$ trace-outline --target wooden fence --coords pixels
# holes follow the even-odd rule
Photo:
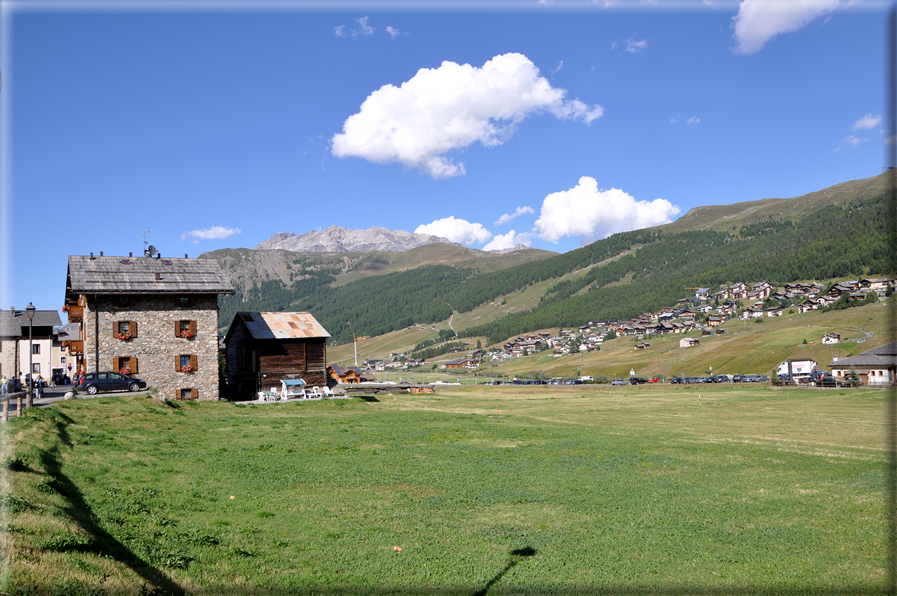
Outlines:
[[[20,391],[0,396],[0,402],[2,402],[2,422],[7,422],[9,418],[9,402],[16,399],[16,416],[22,416],[23,408],[23,399],[25,407],[33,407],[33,399],[31,391]]]

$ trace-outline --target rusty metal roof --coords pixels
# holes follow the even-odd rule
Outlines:
[[[243,321],[254,339],[286,339],[331,337],[330,335],[310,313],[306,312],[240,312],[236,314]]]

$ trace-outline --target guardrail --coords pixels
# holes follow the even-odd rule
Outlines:
[[[1,396],[0,397],[0,402],[2,402],[2,422],[7,422],[9,418],[9,402],[14,399],[17,401],[16,413],[16,417],[21,417],[23,410],[23,398],[25,398],[25,407],[33,407],[33,397],[31,391],[20,391]]]

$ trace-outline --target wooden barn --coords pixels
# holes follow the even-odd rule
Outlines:
[[[330,335],[309,312],[238,312],[235,317],[225,337],[228,383],[228,400],[254,400],[258,392],[279,389],[281,380],[298,378],[304,380],[307,387],[327,385],[326,356],[326,342]]]

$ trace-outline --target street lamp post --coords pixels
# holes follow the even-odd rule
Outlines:
[[[26,308],[26,314],[29,324],[29,374],[28,378],[30,378],[26,400],[26,407],[32,407],[33,403],[33,359],[33,340],[32,331],[34,314],[36,310],[32,303],[30,301],[29,304]]]

